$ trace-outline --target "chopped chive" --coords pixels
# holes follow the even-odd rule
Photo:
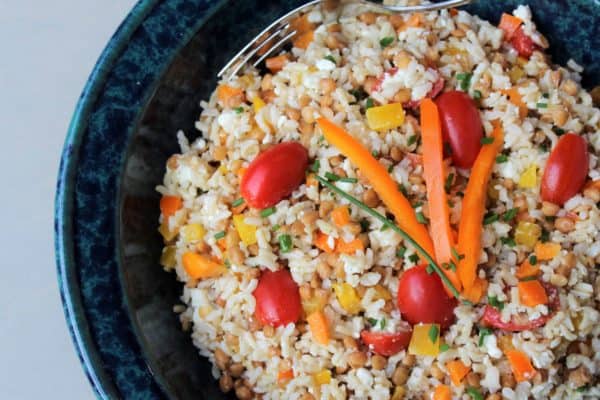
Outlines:
[[[472,387],[468,387],[466,390],[466,393],[470,396],[472,400],[484,400],[484,398],[483,396],[477,388]]]
[[[218,240],[224,238],[226,236],[226,232],[224,231],[223,231],[216,233],[214,236],[214,238]]]
[[[448,344],[444,343],[443,342],[440,346],[439,350],[443,353],[444,352],[448,351],[450,348],[450,346]]]
[[[361,227],[361,232],[365,232],[369,230],[370,224],[368,220],[366,219],[361,219],[359,223]]]
[[[540,237],[540,241],[544,243],[549,241],[550,239],[550,234],[547,230],[542,228],[542,232]]]
[[[537,280],[537,276],[528,276],[530,277],[526,277],[519,279],[521,282],[524,282]]]
[[[358,179],[356,178],[347,177],[343,177],[338,179],[339,182],[350,183],[357,183],[358,181]]]
[[[483,346],[484,342],[486,336],[492,334],[492,333],[491,329],[483,327],[479,329],[479,340],[478,344],[480,347]]]
[[[268,208],[261,210],[260,215],[263,219],[264,218],[268,217],[272,215],[276,212],[276,207],[272,207]]]
[[[355,89],[350,90],[349,93],[353,96],[354,96],[357,101],[361,101],[368,97],[368,95],[364,90],[362,87],[361,88]]]
[[[323,58],[327,60],[328,60],[335,64],[337,64],[337,62],[335,58],[332,55],[328,55]]]
[[[412,204],[412,208],[416,209],[417,208],[421,207],[423,204],[423,202],[419,201],[416,202]]]
[[[426,224],[427,223],[427,219],[422,212],[417,212],[416,214],[416,218],[418,222],[422,224]]]
[[[546,103],[537,103],[536,106],[538,108],[547,108],[548,106],[548,104]]]
[[[582,386],[581,386],[576,389],[576,393],[577,392],[581,393],[586,391],[588,388],[588,386],[586,385]]]
[[[413,135],[408,138],[407,145],[410,146],[416,142],[417,140],[417,135]]]
[[[389,229],[389,226],[384,224],[380,229],[380,231],[385,231]]]
[[[228,268],[232,265],[231,264],[229,260],[227,259],[224,261],[224,265]]]
[[[432,266],[430,265],[429,264],[426,268],[426,271],[428,275],[429,275],[433,274],[434,270]]]
[[[241,107],[234,108],[234,110],[236,113],[237,114],[241,114],[244,110],[244,108],[240,106]]]
[[[553,132],[558,136],[564,135],[566,131],[565,130],[560,128],[556,126],[553,126],[552,129]]]
[[[405,196],[409,195],[408,194],[408,193],[405,186],[403,186],[405,185],[401,183],[399,184],[398,185],[398,190]]]
[[[518,212],[518,208],[513,208],[504,213],[503,217],[503,221],[505,222],[509,222],[513,219],[514,219]]]
[[[282,227],[278,224],[275,224],[272,228],[273,231],[275,232],[281,228]]]
[[[508,156],[503,154],[501,154],[496,157],[496,162],[500,164],[500,163],[504,163],[508,161]]]
[[[380,155],[379,154],[378,152],[374,150],[374,151],[371,152],[371,155],[376,158]]]
[[[387,172],[390,173],[393,171],[393,165],[391,165],[387,168]]]
[[[366,110],[367,109],[374,107],[374,101],[371,97],[367,98],[365,106]]]
[[[416,264],[419,260],[419,256],[417,254],[413,254],[409,256],[409,260],[414,263]]]
[[[453,247],[452,246],[451,251],[452,253],[455,258],[460,261],[461,260],[465,258],[465,255],[463,254],[459,254],[457,250]]]
[[[341,178],[337,175],[333,173],[327,172],[326,171],[325,176],[329,181],[339,181]]]
[[[382,38],[379,42],[381,47],[384,48],[390,45],[394,42],[394,37],[393,37],[389,36],[391,37],[386,37]]]
[[[405,257],[404,256],[407,250],[405,247],[400,247],[396,252],[396,256],[401,259]]]
[[[310,167],[310,171],[315,173],[319,173],[318,172],[320,168],[320,160],[316,159]]]
[[[232,202],[232,207],[238,207],[244,204],[244,198],[239,198]]]
[[[278,239],[280,247],[280,251],[283,253],[289,252],[291,250],[292,246],[292,240],[291,236],[287,234],[282,234],[284,235],[280,235]]]
[[[484,225],[488,225],[493,223],[499,220],[499,215],[495,213],[491,212],[490,211],[484,218],[483,223]]]
[[[481,140],[481,144],[484,145],[490,144],[494,142],[494,138],[492,137],[483,137]]]
[[[506,245],[510,247],[515,247],[516,245],[515,241],[513,238],[507,237],[502,237],[501,240],[502,244]]]
[[[453,182],[454,180],[454,173],[450,173],[447,177],[445,181],[444,188],[446,193],[449,193]]]
[[[318,140],[319,145],[321,143],[325,140],[325,137],[322,135],[321,135]]]
[[[460,85],[461,90],[467,92],[471,85],[472,74],[470,73],[458,73],[460,74],[456,74],[456,78]]]
[[[384,318],[383,317],[380,321],[380,329],[383,330],[384,330],[387,323],[387,320]]]
[[[457,268],[455,263],[452,261],[451,260],[448,264],[450,270],[454,271],[455,273],[457,269]]]
[[[476,100],[480,100],[482,98],[482,94],[481,91],[477,90],[474,90],[473,94],[473,98]]]
[[[537,264],[537,256],[533,254],[531,256],[530,254],[529,261],[530,265],[534,266],[535,265]]]
[[[542,97],[548,99],[549,98],[549,94],[548,93],[544,93],[543,92]]]
[[[376,326],[378,322],[378,320],[373,318],[367,318],[367,320],[371,326]]]
[[[385,216],[376,211],[343,190],[339,188],[321,176],[317,176],[316,178],[321,184],[347,200],[352,204],[358,207],[383,223],[393,230],[414,247],[416,251],[420,252],[425,260],[431,264],[436,272],[443,282],[457,299],[461,297],[459,292],[450,280],[435,262],[431,255],[424,250],[422,246],[403,230]],[[410,258],[415,258],[414,264],[419,260],[419,256],[417,254],[413,254]]]
[[[498,300],[497,296],[488,296],[488,301],[489,305],[501,311],[503,310],[504,306],[504,302]]]
[[[438,340],[439,331],[439,327],[435,324],[433,324],[430,328],[428,334],[429,338],[433,344],[434,343]]]

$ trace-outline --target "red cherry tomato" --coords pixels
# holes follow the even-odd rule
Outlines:
[[[537,47],[531,38],[523,31],[522,27],[519,27],[516,31],[512,37],[510,42],[517,51],[521,57],[529,59],[533,52]]]
[[[589,163],[589,156],[587,148],[587,143],[584,138],[573,133],[569,133],[560,137],[555,147],[548,158],[542,179],[541,186],[541,196],[543,200],[561,205],[579,192],[584,184],[588,173]]]
[[[290,273],[287,269],[284,269],[274,272],[266,270],[261,274],[257,287],[253,293],[256,301],[255,312],[256,318],[264,325],[278,326],[296,322],[300,317],[302,309],[298,286],[292,278]]]
[[[292,193],[305,180],[305,174],[308,164],[308,152],[302,145],[296,142],[284,142],[270,148],[257,156],[250,164],[241,181],[241,193],[247,204],[251,207],[261,209],[271,207]]]
[[[480,114],[474,102],[466,93],[459,91],[450,91],[441,94],[435,101],[438,107],[442,126],[444,141],[449,143],[452,152],[451,156],[455,165],[461,168],[470,168],[473,164],[481,148],[481,140],[483,137],[483,129]]]
[[[412,333],[412,329],[409,328],[395,333],[363,331],[361,333],[361,338],[364,344],[366,344],[375,353],[384,356],[391,356],[398,353],[406,348],[410,341]]]
[[[442,328],[447,328],[454,322],[454,309],[457,303],[455,299],[448,296],[440,277],[433,271],[430,275],[426,270],[426,265],[421,265],[410,269],[402,275],[399,283],[397,299],[398,307],[404,319],[412,324],[425,323],[435,323],[440,324]]]

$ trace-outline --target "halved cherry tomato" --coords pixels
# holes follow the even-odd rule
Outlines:
[[[452,324],[455,318],[454,313],[454,309],[457,303],[455,299],[448,296],[440,277],[434,272],[428,273],[425,265],[421,265],[412,268],[402,274],[400,280],[398,290],[397,301],[398,307],[404,319],[413,325],[419,323],[436,323],[440,324],[442,328],[447,328]]]
[[[252,161],[243,176],[241,183],[241,193],[247,204],[251,207],[260,209],[271,207],[290,194],[304,182],[305,174],[308,164],[308,152],[299,142],[285,142],[274,146],[260,154]]]
[[[573,133],[569,133],[560,137],[555,147],[552,151],[546,164],[541,184],[541,196],[543,200],[561,205],[579,192],[585,183],[589,167],[589,156],[587,148],[587,143],[584,138]]]
[[[441,94],[435,101],[439,109],[442,126],[444,141],[449,143],[452,152],[451,156],[455,165],[461,168],[470,168],[473,164],[481,148],[481,140],[483,137],[483,129],[480,114],[475,104],[468,94],[460,91],[450,91]]]
[[[500,311],[489,305],[485,306],[481,321],[483,325],[506,331],[514,332],[518,332],[535,329],[543,326],[553,317],[555,312],[560,308],[560,298],[557,288],[549,284],[542,282],[549,299],[549,303],[548,305],[551,312],[547,315],[542,316],[524,323],[517,322],[514,318],[507,322],[502,320]]]
[[[510,41],[510,42],[517,51],[521,57],[529,59],[533,52],[537,47],[533,41],[523,30],[521,25],[515,32]]]
[[[290,273],[287,269],[284,269],[274,272],[266,270],[261,274],[257,287],[253,293],[256,301],[255,312],[256,317],[262,324],[276,326],[285,325],[296,322],[300,317],[302,309],[298,286],[292,278]]]
[[[412,330],[409,326],[406,330],[401,330],[395,333],[379,332],[373,332],[365,330],[361,331],[361,338],[364,344],[365,344],[375,353],[384,356],[391,356],[398,353],[407,347],[410,342]]]

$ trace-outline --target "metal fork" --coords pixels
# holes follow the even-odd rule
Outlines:
[[[246,65],[250,64],[256,67],[291,40],[298,32],[292,28],[292,22],[302,15],[311,11],[320,4],[327,2],[332,0],[313,0],[291,11],[271,24],[254,38],[227,63],[216,76],[227,81],[235,77]],[[405,13],[431,11],[462,6],[467,4],[474,0],[450,0],[413,6],[389,6],[365,0],[352,0],[344,2],[347,4],[358,4],[363,5],[384,13]]]

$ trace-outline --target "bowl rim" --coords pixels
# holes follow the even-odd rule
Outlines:
[[[102,366],[102,360],[92,336],[88,320],[85,314],[75,263],[73,230],[74,216],[74,179],[79,159],[79,149],[88,124],[88,118],[105,85],[108,76],[116,62],[126,49],[129,39],[161,0],[139,0],[127,14],[107,43],[91,72],[77,103],[68,128],[61,155],[57,181],[54,208],[54,241],[57,276],[64,314],[75,349],[88,380],[97,398],[117,398],[122,397],[114,382]]]

